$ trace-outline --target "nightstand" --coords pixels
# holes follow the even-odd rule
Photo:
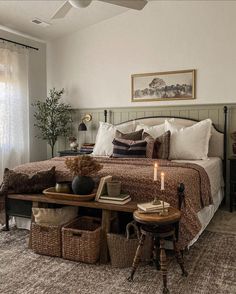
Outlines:
[[[83,155],[90,154],[93,152],[82,152],[78,150],[79,151],[68,150],[64,150],[62,151],[58,151],[60,157],[65,156],[72,156]]]
[[[229,158],[230,164],[230,211],[232,212],[236,203],[236,156],[233,156]]]

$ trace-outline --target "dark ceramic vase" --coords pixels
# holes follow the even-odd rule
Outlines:
[[[86,195],[91,194],[94,188],[95,184],[92,178],[87,176],[77,176],[73,179],[72,184],[72,190],[74,194],[82,195]]]

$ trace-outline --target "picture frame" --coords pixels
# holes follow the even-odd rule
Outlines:
[[[112,177],[111,175],[107,175],[109,176],[102,177],[100,180],[97,191],[95,198],[95,201],[99,201],[99,198],[103,195],[107,194],[107,192],[106,183],[112,181]]]
[[[186,70],[172,71],[151,73],[135,74],[131,75],[131,92],[132,102],[162,101],[179,100],[196,99],[195,87],[196,71],[195,69]]]

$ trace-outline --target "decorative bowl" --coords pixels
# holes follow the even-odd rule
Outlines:
[[[71,193],[71,183],[69,182],[57,182],[55,186],[55,192],[60,193]]]

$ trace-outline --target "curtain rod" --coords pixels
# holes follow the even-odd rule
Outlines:
[[[11,43],[23,46],[27,48],[29,48],[35,50],[39,50],[39,48],[34,47],[27,45],[17,42],[9,40],[4,38],[0,38],[0,40],[1,40]]]

